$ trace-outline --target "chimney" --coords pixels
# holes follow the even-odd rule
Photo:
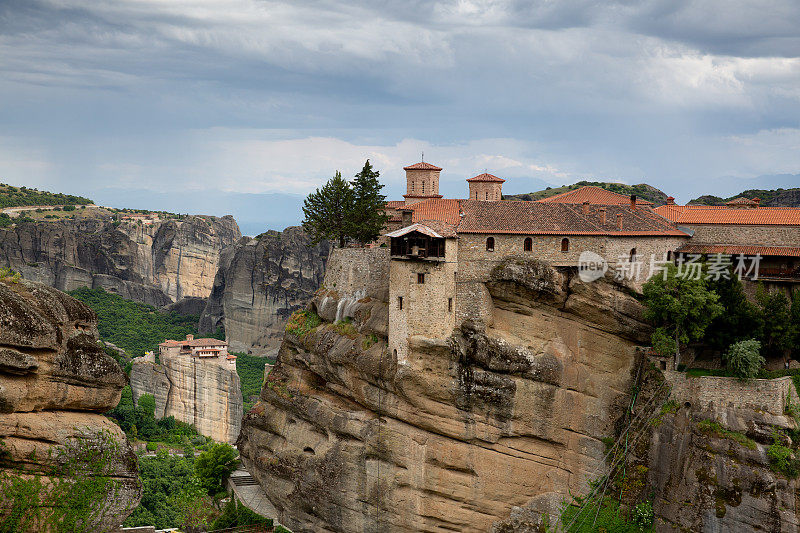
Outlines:
[[[193,334],[187,334],[186,337],[186,341],[192,341],[194,339]]]
[[[586,215],[590,214],[589,213],[589,210],[590,202],[588,201],[584,201],[582,205],[583,214]]]
[[[636,202],[637,198],[635,194],[631,194],[630,199],[630,206],[631,210],[636,210]]]
[[[623,224],[622,220],[623,216],[622,213],[618,213],[617,216],[617,222],[618,230],[620,230],[620,232],[623,228]]]
[[[599,207],[600,221],[601,225],[605,225],[606,223],[606,209],[605,207],[601,207],[600,209]]]
[[[760,198],[756,197],[751,200],[755,203],[755,206],[753,207],[759,207],[760,205]]]
[[[665,206],[666,205],[675,205],[675,201],[674,197],[670,196],[666,198]]]

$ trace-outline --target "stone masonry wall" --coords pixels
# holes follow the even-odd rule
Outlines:
[[[695,244],[703,243],[720,244],[730,244],[772,246],[784,246],[794,243],[800,242],[800,226],[744,225],[726,225],[702,224],[688,225],[683,225],[695,231],[690,243]]]
[[[798,403],[798,397],[791,379],[787,376],[775,379],[757,379],[741,381],[736,378],[712,376],[690,377],[686,373],[669,370],[664,372],[665,377],[672,387],[671,397],[682,403],[688,402],[695,408],[706,409],[713,403],[717,409],[733,408],[767,412],[777,416],[783,415],[789,398],[794,403]]]
[[[469,184],[469,198],[474,200],[487,201],[497,201],[501,200],[501,188],[502,184],[493,182],[473,182]]]

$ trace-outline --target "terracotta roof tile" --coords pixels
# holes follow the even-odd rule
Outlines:
[[[419,222],[425,220],[439,220],[454,225],[459,224],[459,214],[460,210],[459,205],[460,200],[454,199],[445,199],[437,198],[423,201],[413,204],[408,208],[413,210],[412,222]]]
[[[750,209],[732,208],[725,206],[666,205],[655,208],[655,212],[677,224],[709,224],[732,225],[800,225],[800,208],[784,207],[759,207]]]
[[[443,169],[439,167],[426,162],[420,162],[418,163],[404,167],[403,166],[404,170],[436,170],[440,171]]]
[[[158,345],[161,346],[177,346],[188,345],[193,347],[202,346],[227,346],[227,342],[218,339],[208,338],[199,338],[201,339],[185,340],[181,341],[173,340],[166,340]]]
[[[503,183],[506,181],[503,179],[488,173],[483,173],[471,178],[470,178],[465,181],[469,182],[490,182]]]
[[[723,254],[738,255],[740,254],[753,256],[757,254],[764,256],[800,257],[800,247],[779,247],[753,246],[706,244],[685,244],[675,251],[679,252],[693,254]]]
[[[737,206],[735,205],[746,206],[757,206],[758,202],[753,201],[755,200],[748,199],[744,197],[739,197],[725,203],[725,205],[732,205]]]
[[[630,196],[608,191],[602,188],[594,186],[583,186],[583,187],[538,200],[538,202],[547,203],[557,203],[580,204],[588,200],[590,204],[607,205],[630,205]],[[652,202],[637,198],[636,205],[653,205]]]
[[[554,202],[550,203],[519,201],[486,202],[470,200],[461,200],[462,216],[457,233],[543,234],[564,235],[618,235],[688,236],[663,217],[656,215],[652,208],[642,206],[632,211],[628,206],[614,205],[606,205],[602,207],[606,212],[606,223],[602,224],[598,207],[591,207],[588,214],[584,214],[581,205]],[[618,227],[618,214],[622,216],[622,231]]]

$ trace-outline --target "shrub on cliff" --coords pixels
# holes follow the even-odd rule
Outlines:
[[[223,481],[239,466],[238,454],[232,446],[226,443],[215,443],[210,449],[200,454],[195,461],[195,472],[201,484],[208,494],[214,496],[224,491]]]
[[[730,346],[724,357],[727,369],[735,376],[741,379],[752,379],[759,373],[765,362],[764,358],[760,355],[761,343],[753,339],[743,340]]]
[[[652,336],[653,348],[661,355],[675,355],[675,365],[680,364],[680,346],[694,340],[702,339],[706,329],[713,319],[725,310],[718,302],[719,297],[716,293],[708,289],[706,281],[702,275],[697,277],[683,274],[673,265],[668,265],[666,275],[654,275],[643,285],[644,302],[646,306],[645,317],[657,327]]]

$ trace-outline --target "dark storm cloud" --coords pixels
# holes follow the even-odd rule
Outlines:
[[[680,196],[692,196],[706,177],[794,173],[800,165],[800,47],[800,6],[795,1],[669,0],[627,1],[345,1],[185,0],[7,0],[0,4],[0,178],[59,188],[115,185],[169,191],[216,189],[253,193],[277,191],[303,195],[337,168],[355,168],[366,156],[378,160],[391,187],[399,187],[402,165],[423,149],[445,165],[454,188],[471,172],[489,167],[509,178],[515,190],[585,178],[649,181]]]

